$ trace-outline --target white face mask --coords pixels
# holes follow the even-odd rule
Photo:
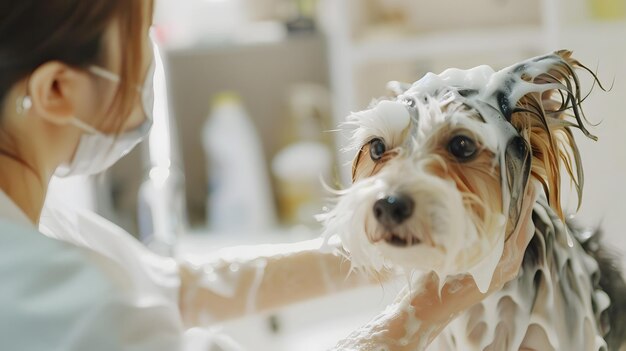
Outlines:
[[[140,89],[142,106],[146,121],[136,128],[118,135],[111,135],[105,134],[75,117],[71,120],[72,124],[85,132],[81,137],[72,161],[68,164],[60,166],[55,172],[55,176],[64,177],[79,175],[94,175],[106,170],[127,154],[146,137],[153,123],[153,113],[154,97],[153,78],[155,70],[155,60],[153,60],[147,74],[143,85]],[[111,72],[99,67],[91,66],[89,71],[99,77],[118,83],[120,82],[120,77]]]

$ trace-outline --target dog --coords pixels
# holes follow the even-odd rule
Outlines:
[[[626,286],[612,255],[600,247],[599,233],[582,230],[566,219],[560,202],[562,173],[570,178],[577,191],[580,207],[584,180],[580,156],[574,137],[574,128],[596,141],[587,128],[588,123],[582,108],[583,98],[577,71],[587,71],[604,90],[594,73],[572,57],[571,51],[564,50],[526,60],[498,71],[484,65],[467,70],[449,69],[439,74],[429,73],[413,84],[389,83],[394,96],[376,101],[366,110],[351,114],[346,123],[352,130],[350,149],[356,153],[352,166],[352,186],[338,192],[336,205],[321,216],[326,239],[338,236],[354,267],[371,273],[399,267],[408,272],[416,270],[436,273],[442,287],[447,278],[460,274],[470,274],[481,291],[487,291],[497,264],[502,255],[504,242],[523,220],[532,221],[535,233],[526,251],[518,277],[455,319],[440,336],[442,344],[452,350],[618,350],[626,344]],[[531,213],[524,214],[522,203],[529,186],[537,189]]]

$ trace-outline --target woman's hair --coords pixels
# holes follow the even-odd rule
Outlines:
[[[113,20],[117,20],[120,24],[122,61],[119,74],[121,78],[115,97],[109,110],[120,116],[128,116],[138,93],[136,88],[142,77],[142,52],[146,23],[152,15],[152,1],[144,0],[0,0],[0,106],[10,102],[4,101],[13,85],[26,78],[41,65],[50,61],[58,61],[78,69],[84,69],[93,64],[102,66],[105,64],[106,52],[103,37]],[[126,121],[116,121],[116,125],[121,125]]]

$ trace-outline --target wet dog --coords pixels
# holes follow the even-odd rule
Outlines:
[[[352,167],[352,186],[339,192],[335,207],[323,216],[326,238],[338,235],[354,266],[371,272],[397,266],[407,270],[435,271],[442,285],[447,278],[460,274],[471,274],[481,292],[487,290],[507,238],[525,219],[533,222],[535,234],[526,252],[519,276],[453,321],[442,336],[442,342],[451,350],[618,350],[625,340],[626,289],[621,275],[599,246],[598,235],[567,225],[560,201],[562,171],[571,179],[577,190],[580,204],[584,179],[579,152],[574,139],[574,129],[595,140],[587,128],[581,104],[583,99],[576,70],[590,71],[571,56],[571,52],[560,51],[524,61],[496,72],[486,65],[467,70],[450,69],[438,74],[428,74],[413,84],[390,83],[396,96],[375,102],[369,109],[351,115],[346,123],[353,128],[351,149],[356,153]],[[538,195],[529,213],[523,213],[522,201],[528,187],[536,187]]]

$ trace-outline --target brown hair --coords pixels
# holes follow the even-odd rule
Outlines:
[[[578,206],[581,206],[584,182],[584,175],[579,151],[572,132],[572,128],[579,129],[585,135],[594,141],[598,139],[587,130],[585,125],[587,121],[581,105],[585,98],[581,93],[579,79],[575,69],[581,69],[590,73],[594,81],[602,90],[606,90],[601,83],[595,73],[572,57],[570,51],[563,50],[555,52],[561,60],[553,65],[548,71],[534,78],[533,83],[540,84],[559,83],[563,87],[558,90],[549,90],[543,93],[532,92],[522,97],[517,104],[512,120],[513,124],[527,140],[531,146],[532,152],[532,160],[531,175],[540,181],[548,198],[549,204],[563,220],[564,216],[560,202],[561,192],[561,172],[563,167],[574,185],[578,196]],[[528,81],[529,77],[521,77]]]
[[[122,58],[120,75],[121,81],[110,109],[120,116],[128,116],[138,93],[135,87],[141,79],[142,56],[141,51],[144,34],[144,25],[152,14],[152,0],[149,4],[144,0],[33,0],[15,1],[1,0],[0,5],[0,108],[12,86],[29,75],[39,66],[50,61],[58,61],[79,69],[84,69],[93,64],[103,65],[105,56],[103,44],[103,37],[112,20],[119,20],[120,33],[124,33],[120,51],[125,53]]]

